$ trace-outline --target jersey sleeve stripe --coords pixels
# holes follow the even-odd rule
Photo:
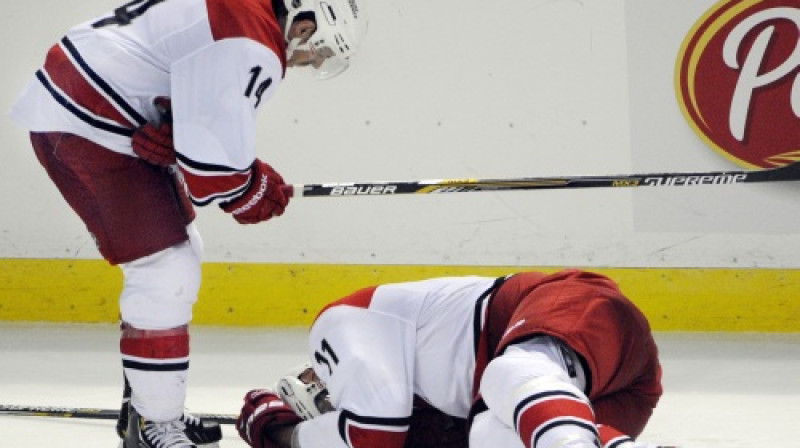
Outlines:
[[[405,440],[412,417],[387,418],[381,417],[363,417],[346,410],[342,410],[338,422],[338,427],[341,439],[351,448],[363,448],[375,446],[380,446],[386,448],[401,448]]]
[[[188,157],[178,152],[176,156],[179,162],[189,170],[199,172],[218,173],[239,173],[245,170],[236,169],[225,165],[208,163],[195,160]]]
[[[250,185],[252,176],[248,173],[241,173],[229,176],[200,176],[194,175],[182,169],[181,172],[186,183],[190,199],[195,205],[203,206],[217,200],[224,202],[229,202],[239,198],[247,190]]]
[[[179,168],[187,187],[189,197],[193,204],[203,206],[217,200],[227,202],[237,199],[247,190],[252,182],[252,166],[241,171],[227,166],[200,162],[191,159],[178,153],[177,155]]]

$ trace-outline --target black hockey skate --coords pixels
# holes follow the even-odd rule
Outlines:
[[[135,409],[131,406],[130,410],[128,427],[123,440],[123,448],[197,448],[199,447],[190,440],[185,432],[186,427],[180,419],[169,422],[160,423],[151,421],[141,417]]]
[[[201,419],[185,412],[181,417],[180,421],[184,426],[184,432],[190,441],[197,445],[209,445],[205,448],[215,447],[222,437],[222,431],[219,422]],[[131,410],[130,401],[131,390],[126,378],[125,383],[120,411],[116,426],[116,431],[118,435],[124,442],[128,431]],[[136,445],[130,447],[126,444],[122,444],[121,447],[128,448],[140,448]]]

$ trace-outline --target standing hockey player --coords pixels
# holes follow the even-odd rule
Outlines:
[[[469,448],[554,448],[639,447],[633,440],[643,431],[662,393],[661,370],[655,343],[646,318],[608,277],[574,269],[551,274],[527,272],[500,278],[468,277],[441,278],[367,288],[327,305],[319,314],[310,331],[309,345],[312,370],[290,375],[279,381],[276,390],[259,389],[248,392],[236,425],[242,437],[252,448],[403,448],[411,424],[415,399],[448,415],[469,421]],[[429,441],[439,438],[429,427]],[[413,448],[429,445],[415,442]]]
[[[107,14],[72,28],[48,53],[43,65],[13,107],[11,117],[31,131],[32,148],[53,182],[92,235],[104,259],[121,267],[125,279],[120,300],[122,367],[130,387],[129,426],[125,443],[126,448],[175,448],[216,441],[221,437],[218,425],[204,424],[184,411],[190,347],[188,327],[201,282],[201,240],[195,228],[193,207],[216,203],[240,224],[255,224],[282,214],[289,201],[281,175],[255,155],[256,115],[282,82],[286,67],[306,66],[322,79],[343,72],[367,29],[359,0],[133,0]],[[125,433],[126,412],[122,413],[120,433]]]

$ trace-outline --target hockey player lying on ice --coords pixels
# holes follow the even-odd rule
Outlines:
[[[435,447],[508,448],[639,448],[653,445],[633,441],[644,429],[662,393],[657,348],[645,317],[608,277],[584,271],[567,270],[552,274],[525,272],[496,279],[475,276],[440,278],[365,288],[325,306],[312,325],[309,338],[310,370],[298,371],[281,379],[273,390],[258,389],[248,392],[236,425],[241,436],[252,448],[408,448]]]

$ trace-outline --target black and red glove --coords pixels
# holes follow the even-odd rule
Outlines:
[[[291,196],[291,190],[280,175],[268,164],[256,158],[251,168],[251,182],[244,194],[235,200],[220,205],[225,212],[231,213],[239,224],[255,224],[283,214]]]
[[[132,136],[132,147],[135,154],[144,160],[152,164],[162,166],[168,166],[176,163],[176,152],[173,140],[173,134],[170,99],[159,97],[154,101],[154,105],[161,115],[160,123],[156,124],[151,123],[147,123],[135,130]]]
[[[241,438],[252,448],[279,448],[278,444],[269,437],[271,432],[283,427],[299,424],[303,420],[284,402],[273,391],[266,389],[256,389],[248,392],[244,398],[244,404],[236,422],[236,428]]]

